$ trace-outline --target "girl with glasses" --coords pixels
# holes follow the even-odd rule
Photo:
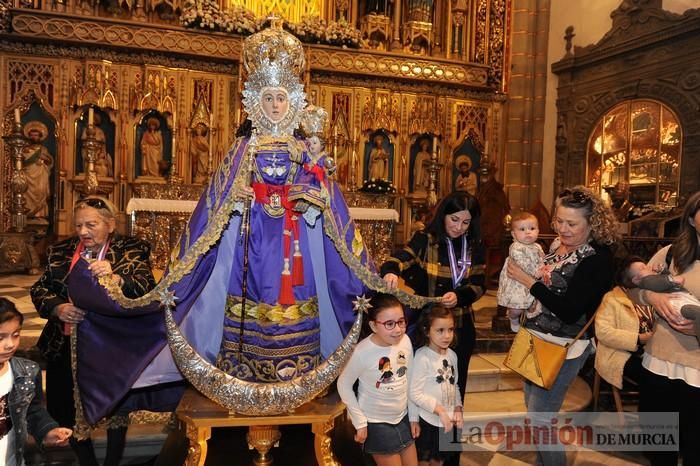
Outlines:
[[[406,321],[401,303],[390,294],[377,294],[370,301],[371,306],[367,313],[368,326],[371,331],[370,335],[358,343],[351,358],[338,379],[337,386],[341,398],[346,405],[356,432],[354,439],[362,445],[365,453],[370,454],[378,466],[390,465],[414,466],[418,465],[414,441],[419,434],[417,408],[408,401],[408,380],[413,358],[413,350],[410,340],[406,334]],[[357,396],[353,390],[353,385],[359,380]]]

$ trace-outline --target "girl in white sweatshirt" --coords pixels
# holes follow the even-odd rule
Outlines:
[[[356,431],[355,440],[363,445],[363,450],[372,456],[378,466],[389,464],[400,464],[404,466],[418,466],[414,440],[419,434],[417,409],[408,400],[408,380],[413,357],[413,349],[409,338],[405,333],[407,324],[401,304],[393,295],[377,294],[371,300],[367,318],[372,334],[358,343],[350,360],[340,375],[337,384],[339,394],[345,404]],[[353,390],[353,384],[359,380],[357,396]]]

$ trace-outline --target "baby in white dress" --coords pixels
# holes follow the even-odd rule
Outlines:
[[[505,262],[499,278],[499,286],[497,296],[498,304],[507,308],[511,324],[511,330],[517,332],[519,328],[519,319],[522,313],[531,307],[535,300],[526,287],[515,280],[508,277],[507,272],[508,261],[513,261],[527,273],[538,278],[544,254],[542,248],[537,242],[539,231],[537,218],[529,212],[521,212],[514,215],[511,220],[511,233],[514,240],[509,249],[509,256]]]

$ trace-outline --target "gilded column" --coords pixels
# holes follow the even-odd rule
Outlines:
[[[393,39],[390,46],[390,50],[399,50],[402,48],[401,37],[401,31],[400,31],[402,8],[401,10],[402,2],[400,1],[394,1],[393,22]]]

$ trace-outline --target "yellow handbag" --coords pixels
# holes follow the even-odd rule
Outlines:
[[[528,331],[522,324],[514,339],[508,354],[504,361],[504,365],[533,383],[545,389],[551,389],[565,360],[569,346],[579,339],[585,332],[595,318],[595,313],[573,340],[564,346],[544,340]]]

